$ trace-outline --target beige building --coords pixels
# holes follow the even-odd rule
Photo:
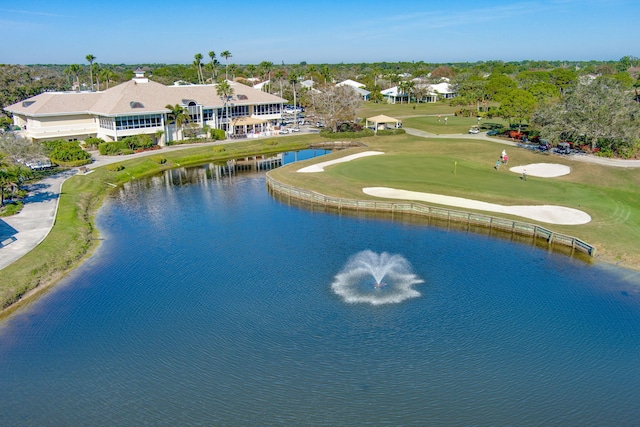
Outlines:
[[[190,117],[190,126],[201,129],[205,126],[226,130],[230,134],[250,137],[270,134],[273,124],[280,119],[286,100],[239,83],[228,81],[234,93],[227,101],[217,94],[216,85],[181,85],[167,86],[148,80],[142,70],[137,70],[132,80],[101,92],[46,92],[4,108],[12,114],[14,123],[22,129],[21,134],[27,138],[36,141],[60,139],[81,141],[89,137],[97,137],[107,141],[116,141],[130,135],[149,134],[161,145],[173,140],[181,139],[181,132],[172,124],[168,124],[168,105],[181,105]]]

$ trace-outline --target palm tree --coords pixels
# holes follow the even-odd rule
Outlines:
[[[254,86],[254,80],[253,80],[255,72],[256,72],[256,66],[252,64],[248,64],[250,65],[247,65],[246,70],[249,75],[251,79],[252,86]]]
[[[201,63],[203,58],[203,54],[197,53],[194,57],[195,59],[194,64],[196,65],[198,73],[198,79],[199,83],[204,84],[204,76],[202,71],[202,67]]]
[[[297,125],[297,111],[296,90],[296,84],[298,80],[299,76],[299,74],[297,70],[293,70],[289,73],[288,80],[291,85],[292,85],[293,92],[294,120],[294,126]]]
[[[233,56],[232,55],[227,49],[220,54],[221,57],[225,58],[226,64],[225,76],[225,80],[228,80],[228,59]]]
[[[170,122],[175,123],[177,131],[179,131],[180,135],[180,139],[184,139],[182,133],[180,132],[185,124],[189,122],[189,116],[186,112],[185,108],[177,104],[173,106],[169,104],[164,107],[169,110],[170,110],[168,114],[168,118]]]
[[[282,99],[283,91],[283,87],[282,83],[285,75],[283,70],[282,69],[278,69],[275,74],[276,79],[279,81],[280,89],[280,96]]]
[[[229,99],[233,96],[234,92],[233,88],[231,86],[227,80],[220,79],[217,83],[216,90],[219,97],[223,100],[224,106],[226,113],[225,115],[227,120],[227,133],[230,133],[231,126],[231,121],[229,116],[228,103]],[[222,126],[222,122],[218,125]]]
[[[327,84],[331,79],[331,71],[329,67],[326,64],[322,66],[320,70],[320,73],[324,80],[324,83]]]
[[[100,75],[102,79],[106,82],[107,89],[109,89],[109,83],[114,80],[117,76],[116,75],[112,70],[105,68],[101,70],[100,71]]]
[[[410,98],[410,93],[411,87],[410,82],[406,81],[402,81],[397,84],[398,89],[398,95],[400,95],[401,102],[401,104],[405,94],[406,95]]]
[[[216,59],[216,54],[214,51],[210,51],[208,54],[211,60],[210,65],[211,65],[212,73],[212,81],[210,82],[214,83],[215,82],[216,74],[216,66],[218,61]]]
[[[91,89],[92,91],[93,89],[93,61],[97,58],[93,55],[91,54],[87,54],[85,58],[89,63],[90,65],[89,72],[90,70]]]
[[[65,71],[65,73],[70,75],[74,77],[74,80],[77,86],[77,89],[79,92],[80,88],[79,76],[82,70],[79,64],[71,64]]]
[[[267,75],[267,80],[270,80],[271,76],[271,72],[274,66],[273,62],[266,61],[262,61],[259,65],[260,69]]]
[[[234,82],[238,71],[238,66],[235,64],[231,64],[229,67],[229,71],[231,76],[231,80]]]

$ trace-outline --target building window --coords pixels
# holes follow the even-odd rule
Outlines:
[[[115,117],[115,127],[117,130],[138,129],[145,128],[162,127],[162,116],[159,114],[153,114],[149,115],[127,116]]]
[[[254,108],[254,115],[268,115],[281,114],[281,108],[282,104],[266,104],[262,105],[255,105]]]

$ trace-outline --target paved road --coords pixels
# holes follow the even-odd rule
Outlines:
[[[29,194],[25,202],[25,206],[19,214],[5,218],[0,218],[0,270],[4,268],[23,256],[43,241],[53,226],[57,209],[60,191],[64,181],[77,173],[78,169],[73,169],[52,176],[28,187]],[[160,151],[153,151],[123,156],[103,156],[93,153],[95,161],[88,167],[93,168],[133,158],[186,149],[196,146],[206,146],[226,143],[230,141],[217,141],[208,143],[188,144],[165,147]],[[412,135],[428,138],[463,138],[487,140],[516,147],[518,143],[508,140],[488,137],[485,133],[477,134],[450,134],[440,135],[432,134],[415,129],[405,128],[406,132]],[[640,160],[625,160],[609,159],[586,155],[570,155],[571,160],[589,162],[618,167],[640,167]]]

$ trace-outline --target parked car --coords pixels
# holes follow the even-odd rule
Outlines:
[[[287,129],[281,129],[279,132],[279,134],[288,134],[289,132],[289,130]]]
[[[300,128],[295,127],[297,128],[293,128],[292,127],[291,132],[300,132]]]
[[[477,127],[471,127],[468,132],[470,134],[479,134],[480,132],[479,128]]]
[[[492,129],[487,132],[488,137],[489,136],[493,136],[498,135],[502,133],[499,129]]]

